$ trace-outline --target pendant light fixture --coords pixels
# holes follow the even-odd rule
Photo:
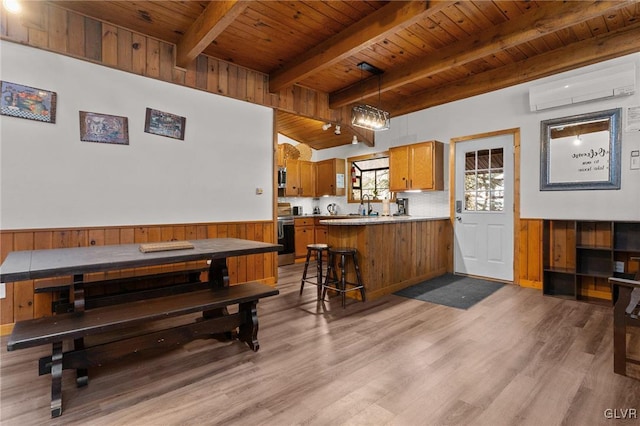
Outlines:
[[[361,82],[362,80],[362,72],[365,70],[373,74],[378,76],[378,107],[365,104],[356,105],[352,109],[352,118],[351,122],[353,126],[375,131],[380,131],[389,129],[390,123],[390,113],[379,108],[380,104],[380,83],[381,75],[383,71],[376,67],[365,62],[362,62],[357,65],[361,71]]]

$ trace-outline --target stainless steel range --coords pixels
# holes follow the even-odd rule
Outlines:
[[[283,245],[283,250],[279,252],[278,259],[278,266],[286,265],[295,263],[295,241],[294,220],[294,216],[279,216],[277,220],[278,232],[278,244]]]
[[[283,245],[283,250],[279,252],[278,259],[278,266],[286,265],[295,263],[295,242],[294,219],[290,203],[278,203],[278,217],[277,222],[278,240],[278,244]]]

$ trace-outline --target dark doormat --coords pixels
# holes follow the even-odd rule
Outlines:
[[[505,284],[495,282],[450,274],[445,275],[417,284],[394,293],[399,296],[416,299],[461,309],[467,309],[490,295],[502,287]]]

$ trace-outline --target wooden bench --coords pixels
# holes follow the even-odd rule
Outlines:
[[[614,372],[623,375],[627,375],[627,363],[640,365],[640,360],[627,357],[627,327],[636,327],[640,329],[640,318],[628,312],[627,308],[631,305],[632,293],[640,291],[640,269],[635,275],[634,279],[630,279],[610,277],[609,281],[612,285],[612,290],[614,306]],[[640,258],[631,257],[631,260],[640,261]],[[637,310],[636,306],[632,311]]]
[[[159,272],[151,273],[144,271],[128,271],[117,277],[83,281],[73,281],[75,286],[82,285],[85,290],[94,287],[106,287],[117,290],[103,294],[86,296],[85,308],[89,309],[127,302],[187,292],[207,288],[209,284],[200,280],[200,274],[209,271],[209,264],[186,268],[180,265]],[[46,281],[42,282],[35,281],[34,286],[34,293],[59,293],[59,299],[52,301],[51,313],[62,313],[74,311],[74,305],[71,301],[71,282],[61,283],[57,281]],[[144,282],[164,283],[164,285],[155,285],[151,288],[141,288],[135,285]]]
[[[40,359],[39,375],[52,373],[51,404],[51,417],[61,416],[62,410],[62,370],[67,369],[77,369],[77,386],[88,384],[86,369],[136,353],[169,349],[196,339],[204,338],[223,333],[234,335],[256,352],[260,347],[257,338],[258,328],[257,303],[261,298],[277,295],[279,291],[261,283],[253,282],[233,286],[202,290],[92,309],[82,312],[75,312],[17,322],[6,347],[10,351],[52,343],[52,356]],[[124,329],[131,326],[144,324],[168,318],[181,316],[201,312],[203,316],[194,322],[106,343],[85,347],[83,338]],[[73,350],[63,352],[64,340],[74,340]],[[226,307],[238,304],[238,313],[228,314]]]

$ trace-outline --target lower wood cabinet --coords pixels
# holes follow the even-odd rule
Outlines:
[[[611,285],[608,281],[608,277],[632,278],[640,267],[639,262],[631,259],[640,256],[640,222],[552,220],[545,220],[543,230],[543,294],[592,302],[611,303],[612,297]]]
[[[311,217],[307,218],[294,219],[295,254],[296,258],[306,257],[307,251],[307,245],[315,243],[315,229],[314,218]]]

